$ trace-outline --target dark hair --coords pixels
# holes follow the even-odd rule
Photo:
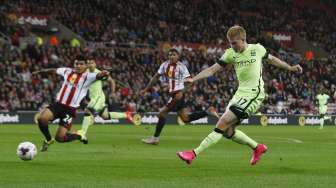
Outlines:
[[[75,59],[75,61],[84,61],[86,64],[86,60],[85,56],[81,55],[77,55]]]
[[[168,52],[169,53],[170,52],[174,52],[178,54],[179,55],[180,55],[179,51],[175,48],[170,48]]]

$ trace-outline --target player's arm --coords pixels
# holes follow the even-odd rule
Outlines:
[[[151,79],[150,81],[145,88],[146,89],[144,89],[139,93],[142,94],[143,94],[149,90],[149,88],[150,88],[158,81],[160,76],[162,76],[158,73],[156,73]]]
[[[327,100],[327,104],[326,105],[331,102],[331,99],[329,95],[328,94]]]
[[[109,71],[105,70],[104,70],[100,72],[96,75],[96,79],[98,80],[101,80],[109,76]]]
[[[267,59],[269,63],[277,67],[293,72],[297,72],[302,73],[303,71],[301,66],[299,65],[294,65],[292,66],[283,61],[276,57],[270,54],[269,53]]]
[[[206,78],[214,74],[220,70],[221,70],[222,66],[218,63],[216,63],[210,67],[207,68],[203,70],[194,77],[192,78],[190,77],[185,79],[185,82],[190,83]]]
[[[37,71],[32,72],[33,75],[36,75],[42,73],[56,73],[56,70],[58,69],[54,68],[47,68],[49,69],[44,69]]]
[[[112,93],[115,93],[116,89],[116,83],[114,79],[113,79],[110,75],[107,80],[110,85],[111,89],[112,89]]]

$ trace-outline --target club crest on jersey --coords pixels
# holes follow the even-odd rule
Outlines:
[[[251,51],[251,56],[256,56],[256,50],[254,49],[252,50]]]
[[[174,67],[170,66],[172,67],[169,67],[169,69],[167,73],[168,78],[169,77],[173,77],[173,73]]]
[[[75,81],[78,75],[77,74],[73,74],[69,80],[70,83],[73,84],[74,84]]]

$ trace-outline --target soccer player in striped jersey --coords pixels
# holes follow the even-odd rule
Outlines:
[[[246,41],[246,32],[244,28],[240,26],[232,26],[227,33],[227,38],[232,48],[227,49],[219,61],[210,67],[202,71],[193,78],[186,79],[186,82],[190,84],[210,76],[229,65],[233,65],[236,73],[239,84],[237,91],[228,105],[225,112],[218,121],[215,128],[200,144],[197,148],[187,151],[178,152],[177,155],[189,165],[202,151],[221,140],[224,137],[237,143],[249,146],[253,152],[250,162],[251,165],[255,165],[260,159],[262,154],[268,150],[265,144],[259,144],[254,140],[235,127],[243,120],[256,112],[262,103],[265,97],[264,86],[264,82],[262,78],[262,65],[263,61],[267,62],[275,66],[289,71],[302,73],[302,69],[300,65],[296,65],[292,66],[268,53],[266,49],[260,44],[248,44]]]
[[[79,107],[82,100],[86,95],[90,85],[95,81],[107,77],[109,74],[109,72],[105,70],[99,73],[91,73],[86,71],[87,69],[86,60],[83,56],[78,56],[74,62],[74,68],[68,68],[66,67],[54,69],[46,69],[34,72],[33,71],[33,75],[41,73],[56,73],[63,77],[64,81],[60,90],[56,97],[56,101],[42,110],[38,116],[37,120],[39,128],[45,138],[42,145],[41,151],[47,151],[49,145],[54,143],[54,139],[50,135],[48,124],[54,120],[59,118],[59,126],[57,132],[55,136],[55,140],[62,143],[66,142],[70,142],[76,140],[83,140],[85,136],[77,133],[71,133],[70,131],[72,124],[72,118],[75,118],[76,114],[76,109]]]
[[[171,111],[177,111],[179,116],[183,122],[190,122],[201,118],[210,115],[214,116],[218,118],[219,117],[214,107],[209,107],[207,110],[196,112],[189,114],[184,99],[184,95],[183,91],[185,87],[184,86],[184,79],[191,77],[189,72],[187,68],[184,64],[179,61],[179,52],[173,48],[169,50],[168,55],[169,60],[161,64],[157,72],[152,78],[144,90],[139,93],[142,95],[150,89],[154,83],[156,83],[160,76],[165,76],[168,81],[170,98],[167,103],[160,111],[158,117],[159,119],[156,125],[156,128],[153,136],[146,138],[142,139],[142,143],[157,145],[159,142],[159,137],[163,128],[165,124],[167,114]]]
[[[85,144],[89,143],[88,142],[86,135],[88,129],[93,123],[94,125],[94,117],[98,115],[103,119],[105,120],[112,119],[117,119],[126,118],[129,122],[134,123],[133,121],[133,117],[131,112],[109,112],[106,104],[106,100],[105,95],[103,89],[103,81],[101,80],[96,80],[89,88],[89,97],[90,101],[87,106],[85,110],[85,113],[82,124],[82,128],[78,132],[84,135],[85,136],[84,141]],[[91,59],[87,62],[88,68],[88,72],[93,73],[98,73],[102,72],[100,70],[96,68],[96,64],[95,60]],[[111,76],[108,76],[106,80],[110,85],[112,89],[112,92],[115,93],[115,82],[112,78]]]

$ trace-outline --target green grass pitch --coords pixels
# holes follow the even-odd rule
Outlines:
[[[0,125],[0,188],[49,188],[53,187],[80,188],[89,187],[98,188],[102,187],[111,188],[119,187],[140,188],[162,188],[181,187],[200,188],[207,187],[212,188],[221,187],[250,188],[297,187],[324,187],[328,188],[336,186],[336,126],[329,126],[322,130],[318,130],[317,127],[281,126],[262,127],[258,126],[241,126],[240,129],[253,138],[260,142],[267,144],[269,150],[256,167],[249,164],[251,151],[248,147],[237,144],[225,139],[202,153],[189,167],[176,156],[176,151],[193,148],[198,145],[202,139],[211,132],[214,126],[166,126],[161,138],[160,144],[156,146],[142,144],[140,140],[144,137],[152,134],[155,126],[92,126],[89,131],[89,145],[84,145],[78,142],[61,144],[57,143],[51,146],[48,152],[43,153],[39,152],[36,158],[32,161],[22,161],[16,155],[16,146],[23,141],[30,141],[41,147],[42,136],[36,126],[30,125]],[[56,126],[52,126],[51,130],[54,134]],[[73,128],[78,129],[79,125]]]

